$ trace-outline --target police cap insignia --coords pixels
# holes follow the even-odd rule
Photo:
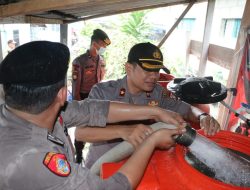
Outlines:
[[[110,39],[108,38],[107,38],[103,40],[106,44],[106,45],[110,45],[111,43]]]
[[[66,156],[63,154],[51,152],[48,152],[45,157],[43,163],[51,172],[57,175],[62,177],[66,177],[70,175],[71,170],[70,165],[67,160]]]
[[[39,87],[46,86],[53,84],[65,79],[68,67],[69,59],[70,55],[68,47],[63,44],[54,42],[44,41],[34,41],[22,45],[16,48],[7,55],[0,65],[0,83],[7,84],[19,84],[23,85]]]
[[[157,59],[163,59],[161,57],[161,53],[157,50],[153,53],[153,57]]]

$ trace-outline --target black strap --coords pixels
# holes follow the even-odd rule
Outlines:
[[[54,136],[49,133],[48,132],[47,138],[48,140],[54,143],[63,147],[64,147],[64,142],[58,138]]]
[[[98,83],[98,64],[99,66],[100,55],[98,55],[96,65],[96,83]],[[100,73],[100,79],[101,77],[101,71]]]

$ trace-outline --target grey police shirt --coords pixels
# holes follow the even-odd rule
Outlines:
[[[166,89],[157,84],[152,92],[143,92],[138,95],[133,95],[129,93],[127,86],[127,76],[121,79],[98,83],[98,84],[94,85],[90,92],[89,97],[91,99],[97,99],[114,101],[118,101],[135,104],[141,105],[145,105],[158,106],[162,108],[177,112],[184,116],[188,114],[191,110],[191,106],[184,102],[169,98],[167,94]],[[116,140],[107,141],[95,143],[91,143],[85,162],[86,167],[90,169],[97,159],[104,154],[109,150],[121,142],[122,141],[118,139]]]
[[[98,103],[96,100],[86,100],[79,102],[73,101],[59,117],[54,126],[53,132],[49,134],[47,129],[41,128],[29,122],[18,117],[8,110],[5,104],[0,105],[0,190],[17,190],[52,189],[69,190],[73,189],[90,190],[103,190],[132,189],[127,179],[122,173],[117,173],[105,181],[93,174],[86,168],[81,167],[80,165],[73,162],[73,154],[67,138],[64,132],[64,128],[78,125],[105,126],[109,107],[109,101],[102,101]]]

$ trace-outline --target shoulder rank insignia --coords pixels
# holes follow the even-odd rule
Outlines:
[[[78,76],[79,65],[73,65],[72,74],[72,78],[73,80],[77,80]]]
[[[61,115],[58,117],[58,120],[61,126],[63,126],[63,119]]]
[[[158,101],[152,100],[148,102],[148,105],[151,106],[158,106],[159,102],[158,104]]]
[[[75,74],[73,74],[72,78],[73,80],[77,80],[77,75]]]
[[[165,98],[169,97],[170,96],[170,92],[165,88],[163,88],[162,93],[162,97]]]
[[[67,160],[66,156],[63,154],[51,152],[48,152],[45,157],[43,161],[43,164],[53,173],[57,175],[63,177],[68,177],[71,171],[70,165]]]
[[[125,88],[121,88],[120,91],[119,96],[125,96],[126,90]]]

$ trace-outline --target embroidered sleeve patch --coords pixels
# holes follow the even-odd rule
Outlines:
[[[63,177],[68,177],[71,171],[70,165],[67,160],[66,156],[63,154],[51,152],[48,152],[45,157],[43,163],[50,171],[57,175]]]

